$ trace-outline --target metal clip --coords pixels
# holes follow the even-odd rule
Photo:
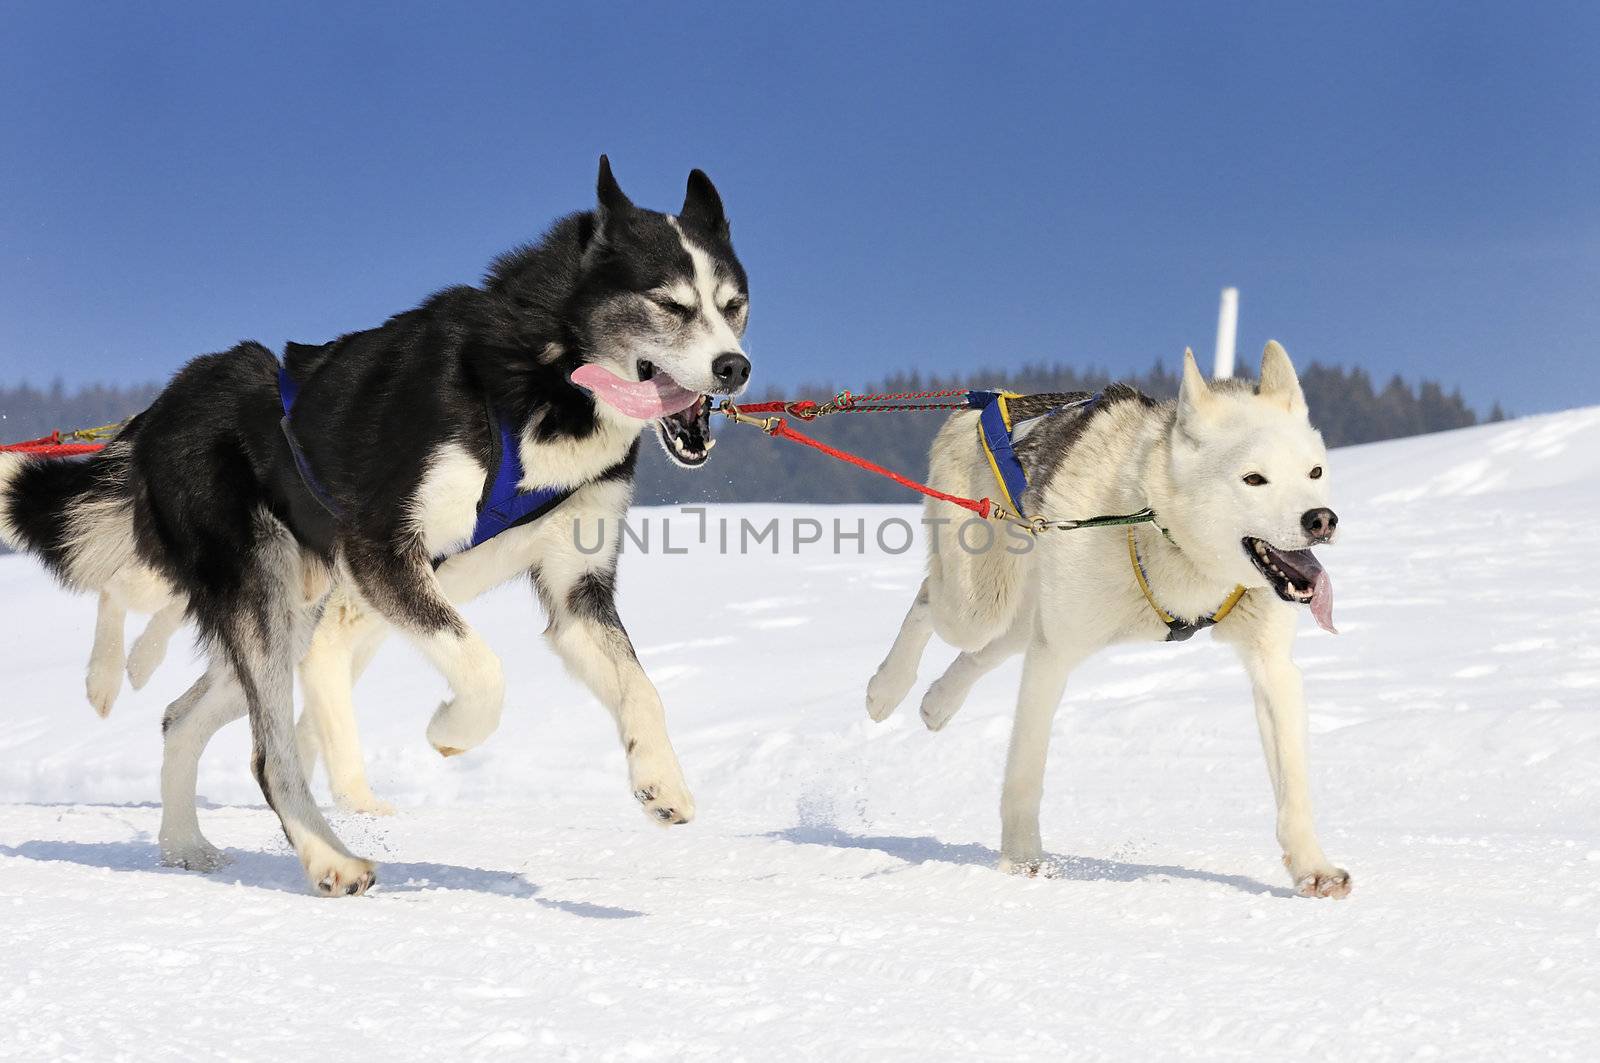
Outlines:
[[[741,412],[736,405],[729,400],[726,400],[717,408],[717,412],[724,414],[737,423],[751,425],[759,428],[764,432],[770,435],[783,423],[782,418],[774,416],[761,418],[748,415]]]

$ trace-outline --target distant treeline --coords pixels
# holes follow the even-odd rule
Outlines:
[[[717,501],[860,502],[910,501],[913,497],[891,483],[790,444],[769,440],[757,431],[724,424],[717,420],[718,447],[704,468],[691,473],[671,465],[648,439],[636,498],[642,503]],[[1379,389],[1366,371],[1310,364],[1300,375],[1314,419],[1330,445],[1338,446],[1452,429],[1505,418],[1498,404],[1483,419],[1464,402],[1458,390],[1447,394],[1439,384],[1426,380],[1415,386],[1396,376]],[[98,385],[69,393],[59,382],[45,391],[26,386],[0,390],[0,442],[38,437],[52,430],[94,426],[117,421],[147,406],[158,391],[156,384],[123,388]],[[942,419],[938,414],[842,415],[812,423],[806,430],[820,438],[917,477],[925,475],[928,446]],[[1107,372],[1039,363],[1014,368],[981,370],[960,378],[910,373],[854,385],[858,393],[940,390],[973,386],[1026,392],[1095,391],[1112,380]],[[1159,363],[1147,373],[1123,378],[1153,396],[1168,398],[1177,394],[1176,368]],[[840,390],[832,384],[820,383],[750,398],[826,398]]]

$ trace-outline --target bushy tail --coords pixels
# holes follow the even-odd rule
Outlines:
[[[37,458],[13,453],[0,453],[0,542],[13,549],[36,555],[67,586],[84,590],[100,589],[123,565],[135,558],[131,498],[127,489],[131,444],[120,439],[88,459]]]

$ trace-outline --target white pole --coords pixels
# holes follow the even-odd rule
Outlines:
[[[1214,379],[1227,379],[1233,376],[1235,363],[1238,304],[1238,288],[1229,287],[1222,290],[1219,312],[1213,375]]]

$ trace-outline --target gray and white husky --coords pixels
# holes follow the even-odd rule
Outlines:
[[[547,637],[561,660],[612,712],[626,756],[630,789],[648,816],[662,823],[687,823],[695,806],[667,734],[662,702],[637,660],[614,601],[619,519],[629,505],[640,435],[649,425],[680,464],[698,465],[708,456],[710,396],[742,393],[752,369],[742,344],[749,293],[718,192],[703,172],[692,171],[678,215],[637,208],[601,158],[595,208],[560,219],[541,240],[500,257],[480,285],[449,288],[380,326],[315,347],[291,345],[283,362],[256,342],[195,359],[104,451],[84,461],[38,461],[0,453],[0,541],[36,555],[67,587],[109,595],[108,621],[137,595],[120,590],[152,572],[197,628],[208,653],[207,672],[166,711],[160,846],[167,863],[209,870],[224,858],[201,834],[195,807],[196,769],[205,744],[221,725],[248,714],[253,736],[252,770],[316,891],[331,896],[362,894],[375,880],[375,866],[346,850],[309,796],[293,731],[293,668],[309,653],[333,595],[375,617],[357,651],[392,625],[445,676],[453,696],[434,713],[426,734],[440,754],[454,755],[481,744],[498,725],[505,695],[500,661],[451,603],[520,574],[530,580],[549,622]],[[519,500],[546,499],[556,510],[500,506],[502,480]],[[501,512],[503,533],[482,542],[477,530]]]
[[[1038,820],[1051,723],[1073,668],[1111,643],[1181,638],[1216,617],[1214,636],[1235,647],[1253,684],[1256,714],[1277,805],[1277,837],[1296,889],[1305,896],[1344,897],[1351,889],[1350,876],[1326,857],[1312,825],[1306,754],[1307,730],[1301,676],[1291,659],[1299,606],[1309,605],[1319,624],[1331,630],[1332,584],[1309,548],[1334,541],[1338,519],[1330,508],[1326,449],[1311,423],[1295,370],[1283,348],[1274,341],[1264,349],[1259,385],[1225,380],[1208,385],[1187,351],[1178,401],[1160,404],[1128,388],[1113,388],[1082,411],[1064,410],[1035,422],[1016,449],[1030,482],[1022,502],[1029,515],[1064,518],[1154,510],[1155,524],[1040,533],[1030,552],[962,550],[954,506],[931,498],[927,505],[932,533],[928,572],[890,652],[867,687],[867,711],[873,720],[887,719],[915,684],[918,664],[932,633],[962,651],[922,699],[921,716],[930,730],[942,729],[961,706],[976,680],[1015,654],[1025,657],[1002,794],[1001,869],[1026,874],[1048,873]],[[992,471],[975,441],[977,413],[963,412],[952,415],[931,446],[931,483],[942,490],[976,497],[993,491]]]

